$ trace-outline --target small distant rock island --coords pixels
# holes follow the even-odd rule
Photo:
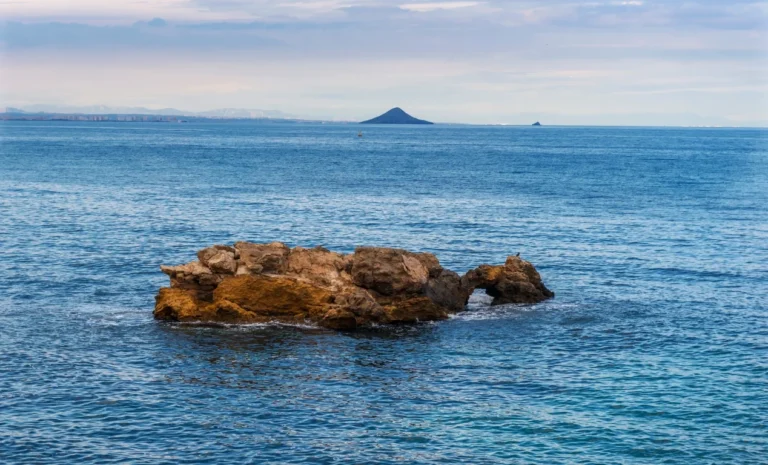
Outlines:
[[[532,126],[541,126],[541,123],[537,121],[538,122],[533,123]]]
[[[400,108],[396,107],[377,117],[362,122],[359,124],[435,124],[428,121],[415,118],[410,115]]]
[[[294,324],[308,322],[333,330],[350,330],[385,324],[403,324],[447,319],[450,314],[463,311],[473,291],[479,287],[494,298],[491,305],[514,303],[535,303],[554,297],[554,293],[547,289],[533,265],[517,256],[509,256],[503,265],[481,265],[462,276],[441,266],[436,256],[430,253],[415,253],[400,249],[376,247],[357,247],[353,253],[344,255],[321,247],[310,248],[290,247],[280,242],[264,244],[237,241],[234,246],[216,245],[200,250],[195,261],[180,266],[161,266],[161,270],[170,277],[170,287],[161,288],[156,298],[154,316],[157,320],[219,324],[262,323],[275,322]]]

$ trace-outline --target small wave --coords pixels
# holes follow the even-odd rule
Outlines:
[[[579,307],[574,303],[566,303],[546,302],[535,304],[509,304],[493,306],[489,303],[485,305],[479,305],[470,299],[470,303],[465,311],[450,316],[451,320],[469,321],[492,320],[499,320],[519,317],[522,315],[532,314],[544,310],[549,313],[570,310]]]
[[[698,270],[675,267],[653,267],[648,270],[660,272],[664,274],[688,276],[699,279],[742,279],[745,277],[742,273],[718,270]]]
[[[248,331],[256,329],[258,330],[278,328],[293,328],[305,330],[327,330],[308,321],[301,323],[289,323],[277,321],[273,321],[258,323],[228,323],[216,322],[194,321],[188,321],[186,322],[172,322],[168,324],[172,327],[177,328],[194,327],[210,329],[224,329],[238,331]]]

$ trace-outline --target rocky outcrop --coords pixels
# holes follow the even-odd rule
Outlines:
[[[482,265],[463,276],[442,267],[436,257],[429,253],[415,253],[400,249],[371,247],[358,247],[353,254],[344,255],[319,247],[310,249],[298,247],[292,249],[281,243],[260,244],[239,242],[232,246],[216,245],[197,252],[198,261],[178,266],[161,266],[161,270],[170,277],[170,287],[161,289],[156,298],[155,318],[167,321],[225,323],[253,323],[273,321],[296,323],[309,321],[331,329],[346,330],[378,324],[409,323],[447,319],[449,314],[463,310],[475,288],[482,288],[494,298],[493,304],[538,302],[554,296],[543,284],[533,265],[517,257],[511,257],[501,266]]]
[[[504,265],[499,266],[482,265],[475,269],[468,272],[461,280],[462,287],[473,289],[478,288],[485,289],[487,294],[493,297],[492,305],[515,303],[536,303],[554,297],[554,293],[544,285],[539,274],[532,264],[516,256],[509,256]]]

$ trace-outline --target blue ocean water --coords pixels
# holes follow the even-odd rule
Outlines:
[[[211,123],[199,124],[152,124],[4,122],[0,132],[0,463],[155,464],[159,463],[484,464],[622,463],[627,464],[766,463],[768,452],[768,131],[753,129],[435,127],[365,127],[363,139],[352,125]],[[462,272],[481,263],[498,263],[517,251],[536,265],[557,298],[539,305],[490,307],[484,295],[473,295],[468,311],[444,322],[348,333],[272,325],[223,328],[155,323],[151,316],[156,290],[168,283],[158,266],[188,262],[201,247],[240,240],[273,241],[351,252],[355,245],[394,246],[435,253],[445,266]]]

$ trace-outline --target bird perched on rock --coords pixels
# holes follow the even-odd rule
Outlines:
[[[516,257],[520,257],[520,253],[519,251],[516,255]]]

